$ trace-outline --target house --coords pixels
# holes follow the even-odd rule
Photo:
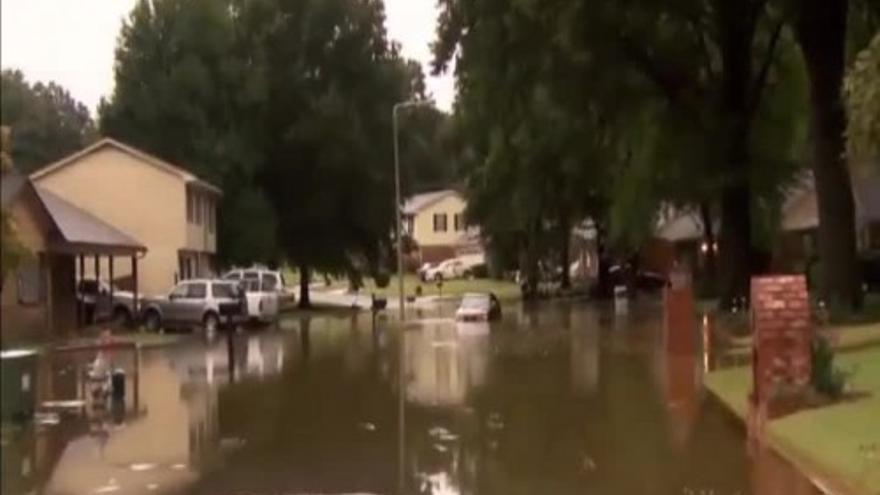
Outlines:
[[[803,174],[796,184],[787,191],[781,207],[780,234],[776,239],[771,264],[771,270],[801,272],[807,270],[809,264],[818,254],[816,233],[819,225],[818,207],[813,176],[808,172]],[[718,250],[717,242],[710,247],[704,238],[703,222],[698,214],[692,211],[677,210],[663,217],[655,229],[655,240],[672,245],[675,257],[698,271],[701,266],[709,249]],[[852,189],[855,206],[857,237],[857,245],[860,252],[880,251],[880,177],[871,172],[858,170],[851,173]],[[716,224],[713,230],[718,238],[720,224]]]
[[[39,189],[49,191],[131,237],[146,248],[146,254],[140,261],[141,271],[137,288],[142,294],[153,295],[166,293],[177,280],[211,275],[213,269],[216,247],[216,207],[221,194],[220,189],[200,179],[191,173],[151,155],[109,138],[105,138],[92,145],[33,173],[30,178]],[[109,271],[105,260],[85,263],[82,257],[79,261],[80,275],[88,279]],[[117,273],[117,283],[125,287],[132,280],[130,268],[122,267]]]
[[[76,260],[88,256],[97,259],[106,259],[111,275],[116,264],[113,260],[124,259],[118,266],[127,265],[136,280],[138,259],[148,250],[133,238],[44,188],[37,186],[26,177],[10,174],[2,178],[2,207],[10,216],[18,241],[27,251],[27,256],[2,282],[0,289],[0,325],[3,344],[19,340],[38,340],[50,337],[56,332],[75,328],[78,318],[75,292],[77,272]]]
[[[795,187],[788,193],[783,205],[781,228],[783,232],[775,257],[782,269],[797,269],[803,267],[794,265],[803,265],[818,254],[817,231],[819,224],[818,207],[814,180],[811,173],[806,173]],[[860,252],[880,251],[880,177],[868,171],[855,170],[851,174],[852,188],[855,210],[855,219],[857,238],[857,247]]]
[[[464,213],[466,209],[466,202],[462,195],[455,190],[447,189],[414,195],[406,201],[403,208],[404,220],[404,230],[416,243],[420,262],[438,262],[467,252],[482,251],[478,229],[466,228]]]

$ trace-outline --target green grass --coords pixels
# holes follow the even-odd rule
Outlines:
[[[421,287],[423,296],[439,295],[448,296],[458,296],[470,292],[493,292],[498,298],[506,300],[519,299],[521,296],[519,286],[513,282],[491,279],[458,279],[445,281],[440,290],[435,282],[422,282],[415,273],[404,275],[405,293],[409,295],[414,294],[416,287]],[[387,288],[378,288],[372,278],[365,278],[361,292],[366,293],[374,292],[378,295],[388,297],[398,297],[398,279],[396,275],[392,275]],[[344,278],[330,279],[330,285],[325,285],[323,276],[314,276],[313,281],[322,289],[340,289],[349,287],[348,280]],[[299,283],[299,273],[289,269],[284,272],[285,282],[289,287]]]
[[[852,373],[847,386],[849,391],[865,395],[821,408],[804,410],[772,421],[768,424],[767,435],[772,445],[796,465],[857,493],[880,494],[880,346],[837,354],[836,359],[837,366]],[[719,399],[739,416],[744,419],[747,411],[747,395],[751,385],[751,367],[739,367],[711,372],[706,379],[706,385]]]

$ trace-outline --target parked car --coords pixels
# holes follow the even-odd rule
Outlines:
[[[238,283],[229,280],[209,279],[193,279],[179,282],[167,296],[145,299],[143,305],[142,317],[147,330],[156,331],[163,327],[189,327],[200,326],[209,332],[215,331],[223,325],[240,323],[246,313],[246,301]]]
[[[500,318],[501,314],[501,307],[500,302],[496,296],[492,293],[468,293],[465,294],[455,315],[456,321],[467,322],[492,321]]]
[[[435,263],[427,262],[418,267],[417,274],[422,282],[428,281],[427,272],[432,269],[438,264]]]
[[[106,321],[111,319],[122,324],[128,324],[133,321],[134,311],[134,297],[132,292],[121,290],[114,286],[111,302],[110,285],[105,280],[85,279],[80,279],[77,284],[76,291],[76,299],[85,317],[86,323],[92,323]]]
[[[425,271],[423,281],[438,281],[458,278],[479,276],[486,272],[485,265],[485,256],[482,254],[468,254],[446,260]]]
[[[860,275],[862,283],[862,287],[865,292],[875,292],[880,291],[880,256],[874,255],[867,255],[860,258],[858,262]]]
[[[287,286],[281,272],[276,270],[271,270],[267,268],[256,265],[250,268],[236,268],[229,271],[222,277],[227,280],[243,281],[256,279],[260,281],[260,287],[274,286],[274,291],[277,296],[277,304],[279,311],[285,308],[292,307],[296,302],[296,294],[295,289]]]
[[[244,292],[244,296],[246,301],[246,315],[249,321],[260,323],[270,323],[276,320],[279,314],[279,292],[276,285],[276,279],[268,274],[262,274],[259,278],[247,277],[239,282],[241,288]]]
[[[431,268],[425,271],[424,281],[439,281],[459,278],[463,275],[465,267],[462,261],[456,258],[452,258],[442,262]]]

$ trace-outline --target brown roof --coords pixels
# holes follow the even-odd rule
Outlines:
[[[91,145],[77,152],[67,156],[34,172],[30,176],[32,180],[37,180],[75,162],[83,157],[107,147],[111,147],[130,155],[163,171],[179,177],[188,185],[198,187],[220,195],[223,191],[218,187],[200,179],[195,175],[181,168],[171,164],[159,158],[110,138],[105,137]]]
[[[145,252],[146,248],[133,238],[82,209],[66,201],[48,190],[38,187],[33,188],[62,237],[66,248],[90,248],[97,251],[108,250],[138,251]]]

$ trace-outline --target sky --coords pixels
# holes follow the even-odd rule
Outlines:
[[[83,102],[94,113],[100,98],[111,94],[113,87],[113,64],[116,39],[123,20],[137,0],[0,0],[0,64],[4,68],[20,68],[29,82],[54,81],[69,90],[73,97]],[[428,90],[433,96],[438,107],[448,111],[454,98],[454,79],[450,73],[436,78],[430,76],[430,43],[433,38],[437,14],[436,0],[385,0],[388,32],[390,37],[400,42],[403,55],[421,62],[427,77]]]

